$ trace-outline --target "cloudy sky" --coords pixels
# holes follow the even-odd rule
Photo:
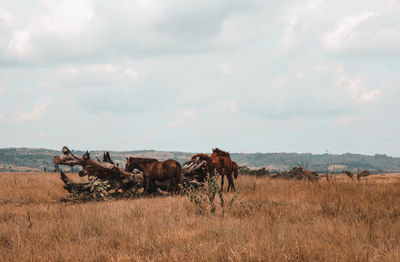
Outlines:
[[[209,152],[217,146],[232,152],[283,152],[342,153],[346,152],[372,154],[379,153],[400,156],[400,1],[396,0],[309,0],[289,1],[267,0],[201,0],[139,0],[135,1],[79,0],[45,0],[31,1],[1,0],[0,5],[0,147],[40,147],[58,149],[65,145],[75,149],[135,150],[140,149],[173,150],[196,152]]]

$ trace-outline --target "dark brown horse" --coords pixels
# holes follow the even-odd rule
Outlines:
[[[227,191],[231,190],[235,191],[234,181],[233,178],[232,174],[233,170],[233,164],[231,159],[229,153],[224,151],[217,148],[214,148],[211,157],[214,168],[218,171],[216,172],[221,175],[221,190],[223,190],[224,180],[224,175],[226,175],[228,180],[228,186]]]
[[[182,181],[181,171],[181,167],[180,163],[176,161],[171,159],[161,162],[156,159],[135,157],[129,157],[126,164],[125,171],[130,172],[134,169],[138,169],[143,172],[144,180],[144,193],[148,193],[155,192],[155,181],[164,181],[169,180],[169,191],[174,191],[178,190],[178,186]]]

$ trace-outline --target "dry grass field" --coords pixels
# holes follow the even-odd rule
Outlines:
[[[323,179],[317,183],[294,181],[271,180],[267,178],[241,177],[236,181],[239,194],[231,206],[226,204],[223,211],[219,205],[215,214],[196,215],[196,206],[185,196],[171,196],[84,203],[63,203],[58,200],[66,195],[58,174],[52,173],[0,173],[0,260],[6,261],[200,261],[400,261],[400,176],[395,174],[370,176],[357,183],[344,176],[339,176],[329,183]],[[223,194],[227,203],[235,194]]]

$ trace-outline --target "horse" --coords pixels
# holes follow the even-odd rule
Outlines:
[[[221,190],[223,190],[224,180],[224,175],[226,175],[228,180],[228,186],[227,191],[231,190],[235,191],[234,181],[232,176],[233,168],[233,164],[229,153],[224,151],[217,148],[212,149],[213,153],[212,152],[211,159],[214,167],[217,171],[217,173],[221,175]]]
[[[144,180],[144,193],[150,193],[154,191],[155,181],[164,181],[169,180],[169,184],[168,191],[174,191],[178,190],[178,186],[182,183],[181,167],[180,163],[172,159],[164,160],[166,161],[161,162],[156,159],[149,158],[133,157],[128,157],[126,162],[125,171],[130,172],[134,170],[134,169],[138,169],[143,172]]]

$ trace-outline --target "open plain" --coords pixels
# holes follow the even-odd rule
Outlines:
[[[83,203],[65,202],[59,200],[67,195],[58,173],[0,173],[0,256],[2,261],[175,261],[357,261],[400,261],[400,174],[372,175],[356,182],[341,174],[329,182],[323,178],[318,182],[293,181],[241,176],[236,181],[238,193],[224,193],[225,205],[217,204],[215,215],[208,212],[198,213],[196,205],[185,195],[163,196]],[[76,181],[83,178],[68,174]]]

